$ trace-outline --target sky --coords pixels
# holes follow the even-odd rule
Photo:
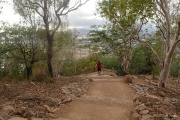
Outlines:
[[[96,7],[96,2],[100,0],[91,0],[89,1],[84,5],[79,8],[79,9],[68,14],[69,27],[71,28],[84,29],[91,29],[89,28],[93,25],[98,25],[103,23],[103,22],[102,18],[98,17],[94,15]],[[12,6],[11,1],[13,0],[6,0],[11,3],[8,4],[10,5],[5,5],[3,9],[1,14],[0,15],[0,21],[7,22],[7,20],[10,24],[17,23],[18,23],[20,18],[19,18],[18,14],[15,14],[15,13]],[[73,0],[71,1],[76,1],[74,0]]]
[[[78,28],[89,29],[90,27],[90,26],[94,25],[98,25],[103,23],[103,19],[94,15],[94,14],[96,11],[96,2],[99,0],[92,0],[88,1],[85,5],[81,6],[78,10],[72,12],[68,15],[68,19],[71,27],[74,26],[76,26]]]

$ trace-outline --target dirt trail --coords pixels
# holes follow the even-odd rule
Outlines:
[[[131,111],[133,107],[133,99],[136,95],[135,93],[130,86],[123,81],[122,77],[116,77],[109,75],[105,74],[103,71],[101,75],[97,75],[97,73],[91,73],[86,76],[94,80],[91,82],[88,91],[86,95],[82,96],[79,100],[73,101],[70,103],[66,104],[60,108],[61,109],[57,111],[55,115],[61,118],[65,118],[62,120],[130,120],[130,117]]]

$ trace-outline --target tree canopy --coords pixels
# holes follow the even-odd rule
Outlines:
[[[97,12],[100,16],[104,18],[110,23],[107,23],[111,25],[118,31],[120,31],[124,33],[128,33],[130,37],[131,38],[135,40],[148,47],[153,53],[156,57],[156,61],[157,61],[161,70],[161,71],[159,79],[160,80],[159,85],[161,86],[165,86],[165,83],[168,77],[172,58],[172,56],[175,50],[176,46],[179,41],[180,26],[180,22],[178,17],[179,15],[179,6],[178,1],[168,0],[135,0],[137,1],[131,0],[103,0],[99,2],[98,3]],[[161,38],[165,45],[164,47],[164,51],[163,51],[160,56],[157,52],[150,43],[148,43],[146,39],[147,38],[143,39],[142,34],[146,33],[142,30],[149,24],[153,24],[158,28],[161,33]],[[162,61],[161,57],[163,53],[164,58]],[[128,40],[123,39],[126,41]]]
[[[73,11],[77,9],[88,1],[89,0],[81,0],[75,1],[73,5],[71,7],[70,4],[70,0],[25,0],[27,1],[21,0],[13,0],[14,4],[14,7],[17,13],[18,13],[23,17],[26,19],[30,14],[31,12],[35,13],[35,19],[37,16],[38,20],[36,20],[36,25],[40,25],[45,27],[46,32],[47,46],[47,64],[50,78],[51,77],[53,77],[53,71],[52,64],[53,50],[53,46],[54,36],[56,32],[62,25],[62,17],[66,16],[68,13]],[[28,19],[28,21],[32,22],[32,19]]]

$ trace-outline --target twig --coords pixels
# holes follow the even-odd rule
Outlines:
[[[38,87],[35,83],[31,81],[32,84],[38,88],[38,93],[40,93],[39,90],[40,92],[40,87]]]

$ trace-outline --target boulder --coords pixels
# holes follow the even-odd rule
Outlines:
[[[6,120],[10,118],[10,116],[6,113],[2,113],[1,111],[0,116],[0,120]]]
[[[141,95],[137,97],[132,101],[140,100],[138,101],[144,103],[150,102],[153,103],[157,102],[161,102],[161,99],[159,97],[152,95],[150,95],[144,96]]]
[[[13,111],[14,113],[15,109],[13,106],[9,105],[6,106],[3,106],[2,108],[3,110],[8,112]]]
[[[146,106],[143,104],[139,105],[134,108],[136,111],[141,111],[146,109]]]
[[[9,84],[4,84],[4,86],[3,84],[4,90],[11,87],[11,85]]]
[[[132,120],[140,120],[141,119],[141,115],[135,112],[135,113],[132,114],[131,119]]]
[[[160,97],[165,97],[166,96],[165,92],[161,91],[157,91],[157,92]]]
[[[145,115],[142,115],[142,116],[141,120],[155,120],[152,118],[154,117],[148,114]]]
[[[124,80],[125,83],[132,83],[132,78],[129,76],[127,76]]]
[[[63,87],[61,90],[63,94],[71,94],[71,93],[68,89],[67,87]]]
[[[141,115],[145,115],[149,113],[149,110],[142,110],[144,111],[140,111],[140,113]]]
[[[65,99],[61,102],[64,103],[64,104],[72,101],[72,100],[71,96],[67,96],[66,99]]]
[[[43,106],[44,112],[46,112],[53,113],[57,111],[59,108],[49,107],[51,106],[45,105]]]
[[[37,118],[43,118],[45,115],[45,113],[43,112],[37,112],[36,115]]]
[[[139,104],[139,100],[138,99],[133,102],[134,106],[140,105]]]
[[[171,101],[171,99],[167,97],[166,97],[163,102],[163,104],[169,105]]]
[[[23,107],[19,107],[21,108],[17,108],[14,114],[20,115],[25,118],[30,118],[36,115],[35,114],[32,110],[28,109],[30,108]]]

